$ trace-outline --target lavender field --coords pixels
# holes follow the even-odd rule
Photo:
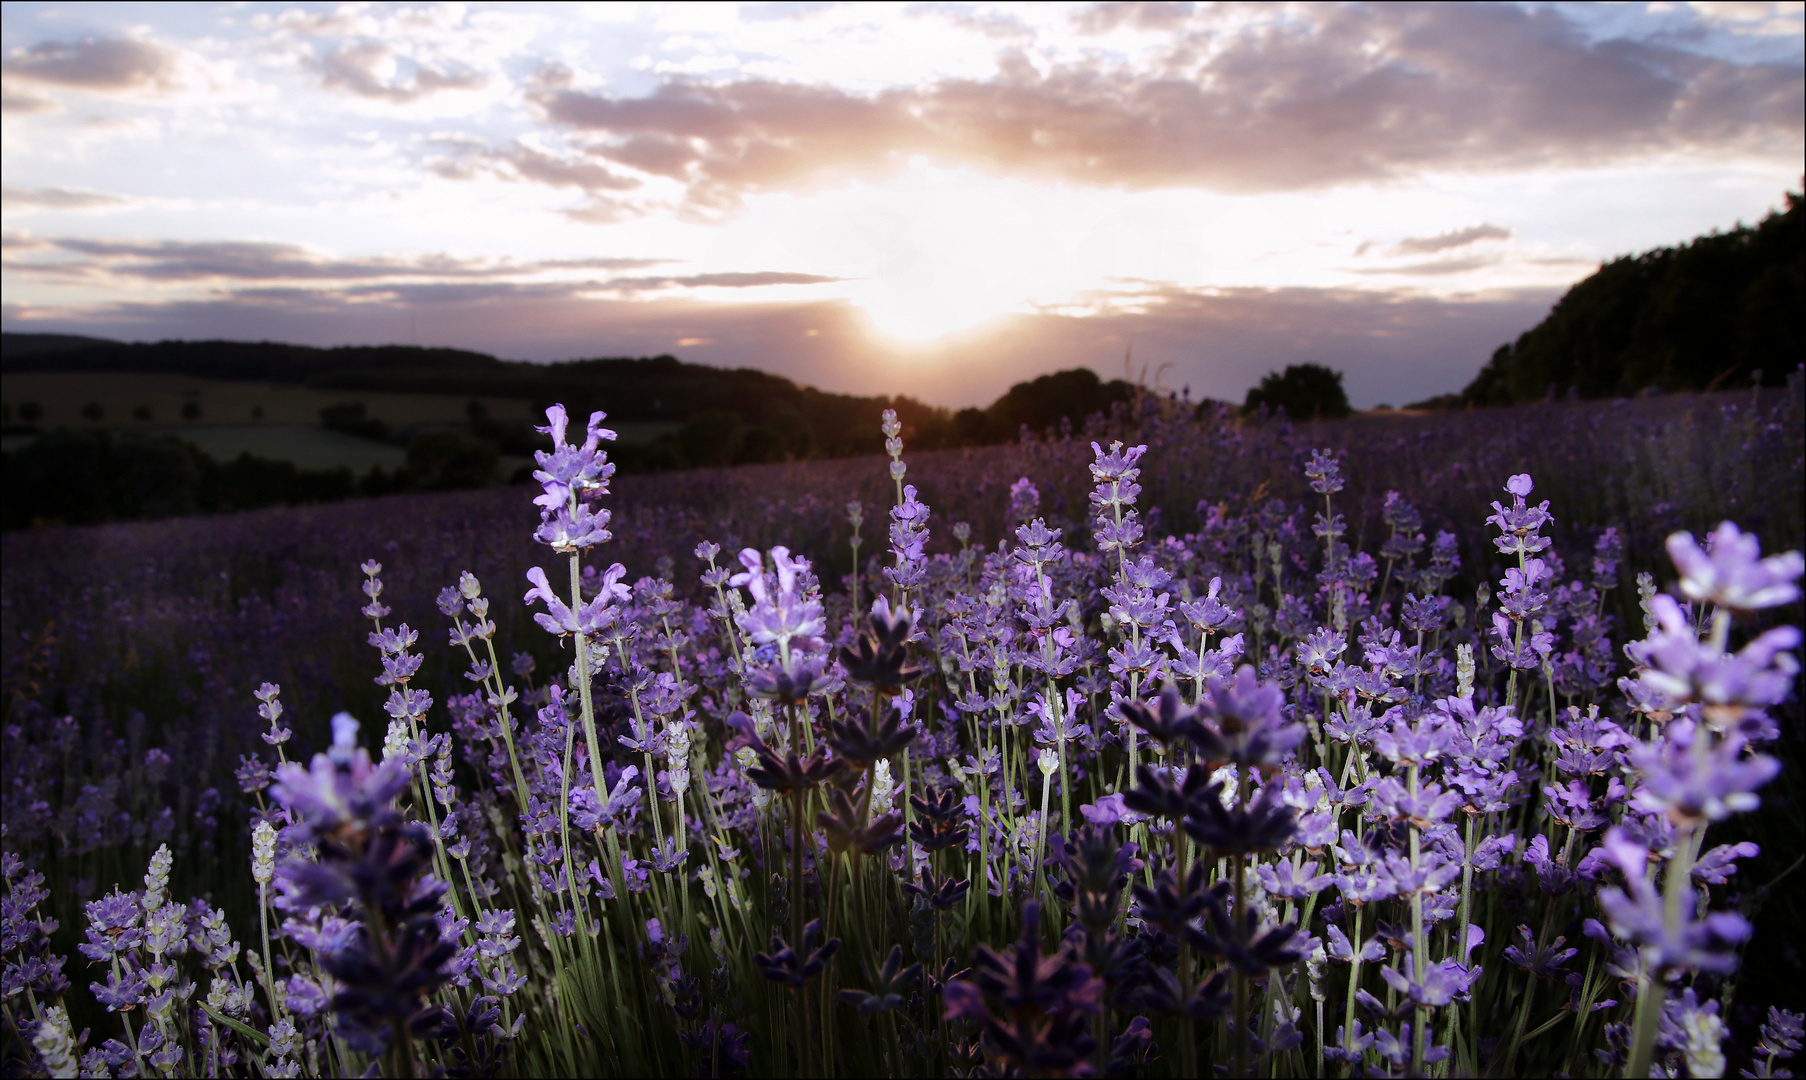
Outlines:
[[[1801,703],[1798,672],[1806,375],[1782,388],[1290,424],[1148,398],[1083,432],[978,450],[911,453],[906,432],[886,426],[891,456],[613,478],[605,422],[551,413],[536,485],[6,536],[4,567],[4,1056],[7,1075],[513,1075],[1784,1076],[1800,1045]]]

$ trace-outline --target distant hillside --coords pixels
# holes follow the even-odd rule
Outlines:
[[[643,470],[844,456],[882,451],[876,416],[885,408],[896,408],[912,446],[930,449],[1013,441],[1023,425],[1037,432],[1069,420],[1075,426],[1135,392],[1122,380],[1103,381],[1086,368],[1056,373],[1017,385],[988,409],[947,410],[905,397],[867,397],[829,393],[758,370],[717,368],[683,362],[674,357],[586,359],[552,364],[514,362],[464,350],[402,346],[318,348],[268,342],[180,341],[132,344],[69,336],[0,334],[0,369],[9,374],[40,371],[165,373],[227,379],[298,383],[355,397],[356,392],[390,391],[526,399],[538,407],[561,401],[577,416],[602,408],[613,421],[677,422],[682,430],[644,446],[621,446],[617,455],[626,470]],[[478,432],[514,454],[536,438],[524,429]]]
[[[1458,397],[1462,404],[1502,405],[1567,394],[1571,388],[1587,398],[1629,395],[1652,386],[1668,391],[1717,389],[1749,384],[1758,370],[1764,384],[1780,384],[1802,355],[1802,317],[1806,315],[1806,227],[1802,223],[1802,195],[1786,193],[1787,211],[1771,213],[1760,223],[1611,261],[1567,291],[1545,320],[1499,350]]]
[[[29,355],[47,353],[60,353],[97,346],[116,345],[120,343],[107,339],[76,335],[48,334],[4,334],[4,354],[9,364],[14,357],[21,358]]]

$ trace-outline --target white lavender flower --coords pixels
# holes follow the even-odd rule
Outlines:
[[[253,832],[253,847],[252,866],[253,878],[261,886],[269,884],[273,880],[275,864],[276,828],[266,820],[258,823]]]

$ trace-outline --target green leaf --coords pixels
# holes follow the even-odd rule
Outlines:
[[[204,1002],[200,1002],[200,1007],[212,1020],[228,1027],[243,1036],[253,1040],[261,1046],[267,1049],[270,1041],[267,1035],[241,1022],[219,1012]]]

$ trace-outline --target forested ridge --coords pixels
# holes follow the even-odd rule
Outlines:
[[[1802,354],[1801,318],[1806,312],[1806,236],[1802,223],[1801,194],[1789,192],[1785,211],[1773,211],[1757,224],[1705,235],[1688,242],[1615,259],[1572,287],[1541,323],[1499,348],[1458,399],[1464,405],[1503,405],[1574,393],[1583,398],[1622,396],[1653,388],[1668,391],[1723,389],[1760,381],[1779,386]]]

